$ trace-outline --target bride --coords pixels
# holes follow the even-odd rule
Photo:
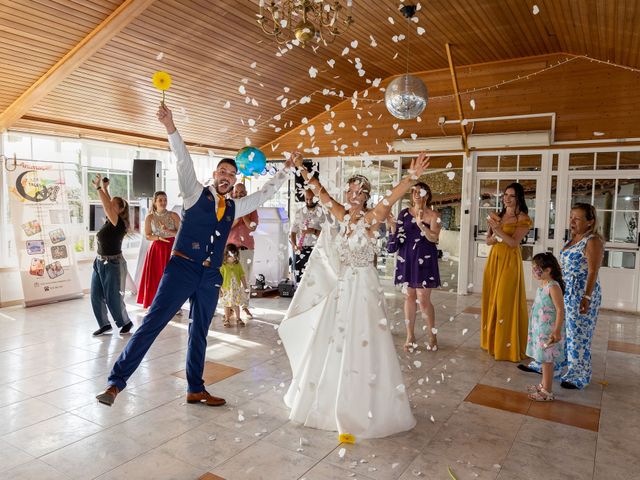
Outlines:
[[[406,177],[371,210],[366,208],[371,188],[365,176],[357,175],[348,180],[347,203],[345,207],[330,196],[323,186],[302,167],[302,158],[297,154],[295,161],[305,180],[333,216],[333,226],[325,225],[292,302],[278,331],[289,358],[293,374],[292,382],[284,398],[286,405],[291,408],[290,419],[305,426],[353,435],[357,438],[380,438],[413,428],[416,422],[411,411],[385,309],[384,294],[375,269],[376,237],[381,223],[385,221],[394,203],[403,197],[430,163],[424,153],[411,162],[410,176]]]

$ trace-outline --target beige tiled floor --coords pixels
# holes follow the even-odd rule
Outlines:
[[[599,410],[597,432],[464,400],[478,388],[491,397],[501,391],[520,392],[537,377],[518,371],[513,364],[494,361],[479,349],[479,296],[458,296],[444,291],[434,292],[440,348],[436,353],[424,350],[425,331],[418,325],[418,352],[403,354],[402,298],[390,287],[385,294],[395,329],[394,336],[418,425],[413,430],[384,439],[359,441],[354,445],[338,445],[336,434],[292,425],[282,399],[290,378],[289,364],[275,331],[289,300],[269,298],[253,300],[256,319],[243,329],[223,329],[219,317],[213,323],[206,360],[234,368],[223,371],[210,370],[211,379],[226,377],[208,388],[212,393],[227,398],[227,406],[216,408],[185,404],[185,381],[179,374],[184,368],[187,331],[186,317],[177,317],[164,331],[112,409],[96,403],[94,395],[104,386],[108,370],[128,339],[113,335],[91,338],[95,326],[88,298],[27,309],[16,307],[0,309],[0,479],[197,479],[208,472],[224,479],[298,479],[315,480],[350,479],[450,479],[449,469],[458,480],[584,479],[603,480],[629,479],[640,467],[640,346],[640,322],[636,316],[607,311],[601,313],[594,343],[594,381],[586,391],[555,390],[561,400]],[[131,315],[139,322],[141,310],[130,304]],[[511,394],[509,402],[522,397]]]

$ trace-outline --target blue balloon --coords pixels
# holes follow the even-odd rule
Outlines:
[[[260,149],[253,147],[245,147],[239,151],[235,159],[238,169],[243,175],[250,176],[254,174],[263,172],[266,166],[266,157]]]

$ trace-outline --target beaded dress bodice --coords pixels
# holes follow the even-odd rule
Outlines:
[[[338,253],[341,262],[344,266],[357,267],[366,267],[373,266],[374,257],[379,253],[379,248],[375,239],[369,235],[364,219],[360,219],[356,224],[342,224],[336,240]]]

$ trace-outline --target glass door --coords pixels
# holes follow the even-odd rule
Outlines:
[[[614,171],[608,172],[591,171],[587,172],[569,172],[570,204],[567,208],[567,219],[571,206],[579,202],[593,204],[596,208],[598,229],[605,243],[604,259],[599,274],[603,292],[603,307],[617,309],[638,310],[638,293],[640,289],[640,261],[639,257],[640,243],[638,228],[640,212],[640,173]],[[564,229],[563,241],[568,240],[569,231]]]
[[[527,298],[533,298],[537,286],[531,277],[531,260],[534,255],[544,250],[544,243],[539,233],[543,231],[543,224],[546,218],[539,205],[545,205],[537,199],[542,199],[541,191],[540,173],[527,172],[509,173],[485,173],[481,172],[476,175],[474,190],[473,214],[472,241],[472,266],[473,273],[469,277],[472,282],[468,289],[479,294],[482,290],[482,284],[484,269],[491,247],[486,244],[487,233],[488,229],[487,217],[490,212],[500,212],[503,207],[502,198],[505,188],[513,182],[519,182],[524,188],[526,202],[529,210],[528,214],[534,223],[532,228],[523,240],[520,248],[524,263],[524,275]]]

